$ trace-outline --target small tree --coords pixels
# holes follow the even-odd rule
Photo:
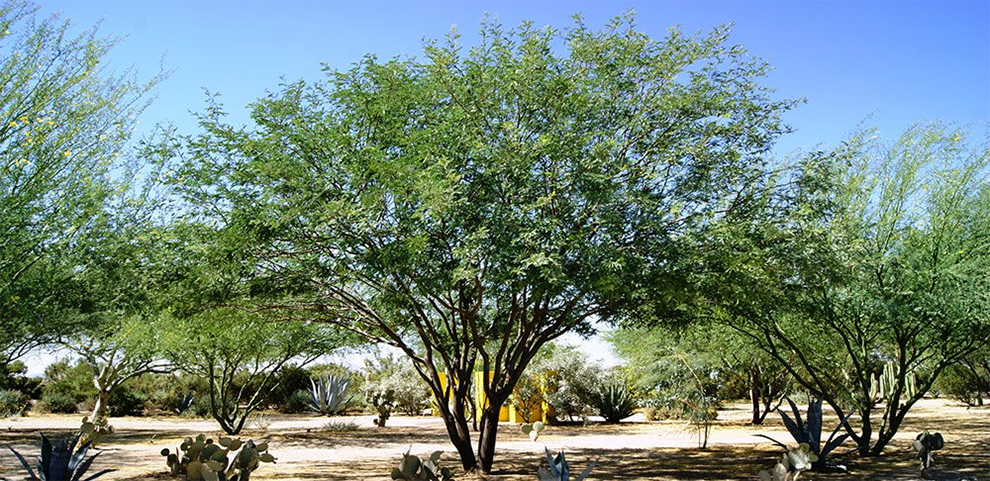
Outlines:
[[[825,400],[842,419],[851,408],[859,414],[858,430],[852,420],[845,427],[863,455],[879,455],[894,436],[910,408],[929,391],[937,377],[950,366],[956,365],[990,341],[990,270],[990,214],[990,189],[986,183],[990,153],[985,143],[970,149],[965,142],[966,134],[938,124],[921,124],[907,131],[893,146],[885,148],[858,137],[831,154],[815,154],[803,164],[804,170],[784,197],[766,202],[767,210],[757,215],[763,222],[726,221],[718,235],[719,248],[710,250],[713,273],[704,291],[721,295],[717,309],[728,323],[784,366],[805,389]]]
[[[288,366],[304,366],[340,345],[340,340],[328,326],[316,326],[303,323],[274,323],[250,312],[233,308],[219,308],[186,318],[173,321],[171,338],[168,347],[172,361],[183,370],[206,379],[209,384],[210,413],[225,433],[234,435],[240,433],[249,416],[268,402],[270,392],[282,381],[281,370]]]

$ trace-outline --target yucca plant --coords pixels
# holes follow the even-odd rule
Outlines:
[[[353,397],[348,395],[350,383],[350,379],[345,376],[335,376],[327,373],[325,376],[317,376],[316,380],[311,379],[310,400],[308,404],[310,408],[319,413],[330,416],[340,413],[346,409]]]
[[[85,478],[82,478],[100,452],[87,458],[86,455],[91,446],[89,442],[84,443],[76,450],[80,435],[68,436],[53,446],[44,434],[40,434],[41,440],[41,454],[38,460],[36,473],[26,459],[18,452],[8,445],[9,448],[27,471],[31,481],[89,481],[97,478],[114,470],[112,469],[105,469]]]

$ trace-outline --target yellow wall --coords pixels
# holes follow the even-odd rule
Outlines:
[[[531,414],[530,419],[524,419],[521,413],[517,412],[512,397],[500,408],[499,422],[524,423],[540,421],[548,424],[553,416],[553,408],[547,402],[541,402],[541,405],[535,408]],[[486,395],[482,387],[483,383],[482,372],[474,372],[475,400],[475,405],[478,411],[477,413],[480,417],[481,412],[488,404]],[[445,373],[439,373],[442,389],[446,390],[446,378]],[[439,415],[439,411],[435,407],[433,410],[434,415]],[[495,373],[489,372],[489,380]]]

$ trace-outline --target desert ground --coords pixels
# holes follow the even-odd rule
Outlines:
[[[590,480],[757,480],[759,470],[772,466],[782,449],[755,434],[763,434],[793,444],[778,417],[771,414],[763,426],[748,425],[749,413],[742,403],[721,410],[705,451],[698,448],[696,431],[682,421],[644,422],[641,413],[617,425],[602,424],[550,426],[536,442],[523,435],[517,425],[500,425],[495,472],[486,476],[459,474],[456,479],[504,481],[534,480],[545,447],[553,451],[564,450],[574,472],[581,472],[588,462],[598,460]],[[407,450],[420,455],[443,450],[441,465],[459,469],[459,464],[439,418],[393,416],[385,429],[374,426],[371,416],[337,417],[333,420],[357,423],[358,429],[350,431],[326,431],[327,417],[283,416],[270,414],[267,430],[255,426],[241,434],[240,439],[266,439],[277,462],[263,465],[251,475],[254,480],[390,480],[389,472]],[[840,460],[850,468],[849,475],[805,473],[801,480],[918,480],[918,461],[910,445],[916,434],[926,429],[943,433],[946,448],[936,453],[935,468],[946,479],[990,480],[990,408],[972,409],[951,401],[935,399],[924,401],[913,409],[897,437],[881,458],[861,458],[851,453]],[[213,421],[166,416],[112,418],[115,433],[101,446],[92,470],[116,468],[100,480],[170,480],[161,450],[167,447],[174,450],[184,437],[203,432],[215,438],[221,434]],[[38,431],[52,437],[63,437],[77,427],[81,416],[32,415],[0,420],[0,445],[11,445],[31,461],[38,456]],[[0,476],[12,480],[28,479],[9,450],[3,448],[0,452]],[[852,446],[848,443],[837,451],[844,454]],[[826,429],[837,420],[826,418]]]

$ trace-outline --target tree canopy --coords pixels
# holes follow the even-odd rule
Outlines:
[[[286,318],[329,322],[405,351],[432,389],[465,469],[491,470],[498,412],[528,363],[543,344],[594,319],[629,315],[649,296],[668,291],[664,283],[681,237],[745,201],[775,138],[786,130],[779,117],[793,102],[776,100],[759,82],[769,67],[728,42],[724,27],[705,35],[687,36],[675,30],[658,41],[636,30],[629,16],[596,31],[577,20],[568,30],[540,29],[528,23],[510,31],[489,20],[482,25],[476,46],[463,47],[458,34],[424,45],[424,60],[366,58],[347,71],[328,70],[326,83],[292,83],[252,105],[253,129],[226,125],[222,108],[214,103],[200,119],[205,133],[189,139],[183,148],[185,192],[201,216],[251,267],[241,274],[251,295],[268,294],[263,303]],[[494,373],[482,385],[491,403],[483,416],[476,455],[464,414],[474,364]]]

